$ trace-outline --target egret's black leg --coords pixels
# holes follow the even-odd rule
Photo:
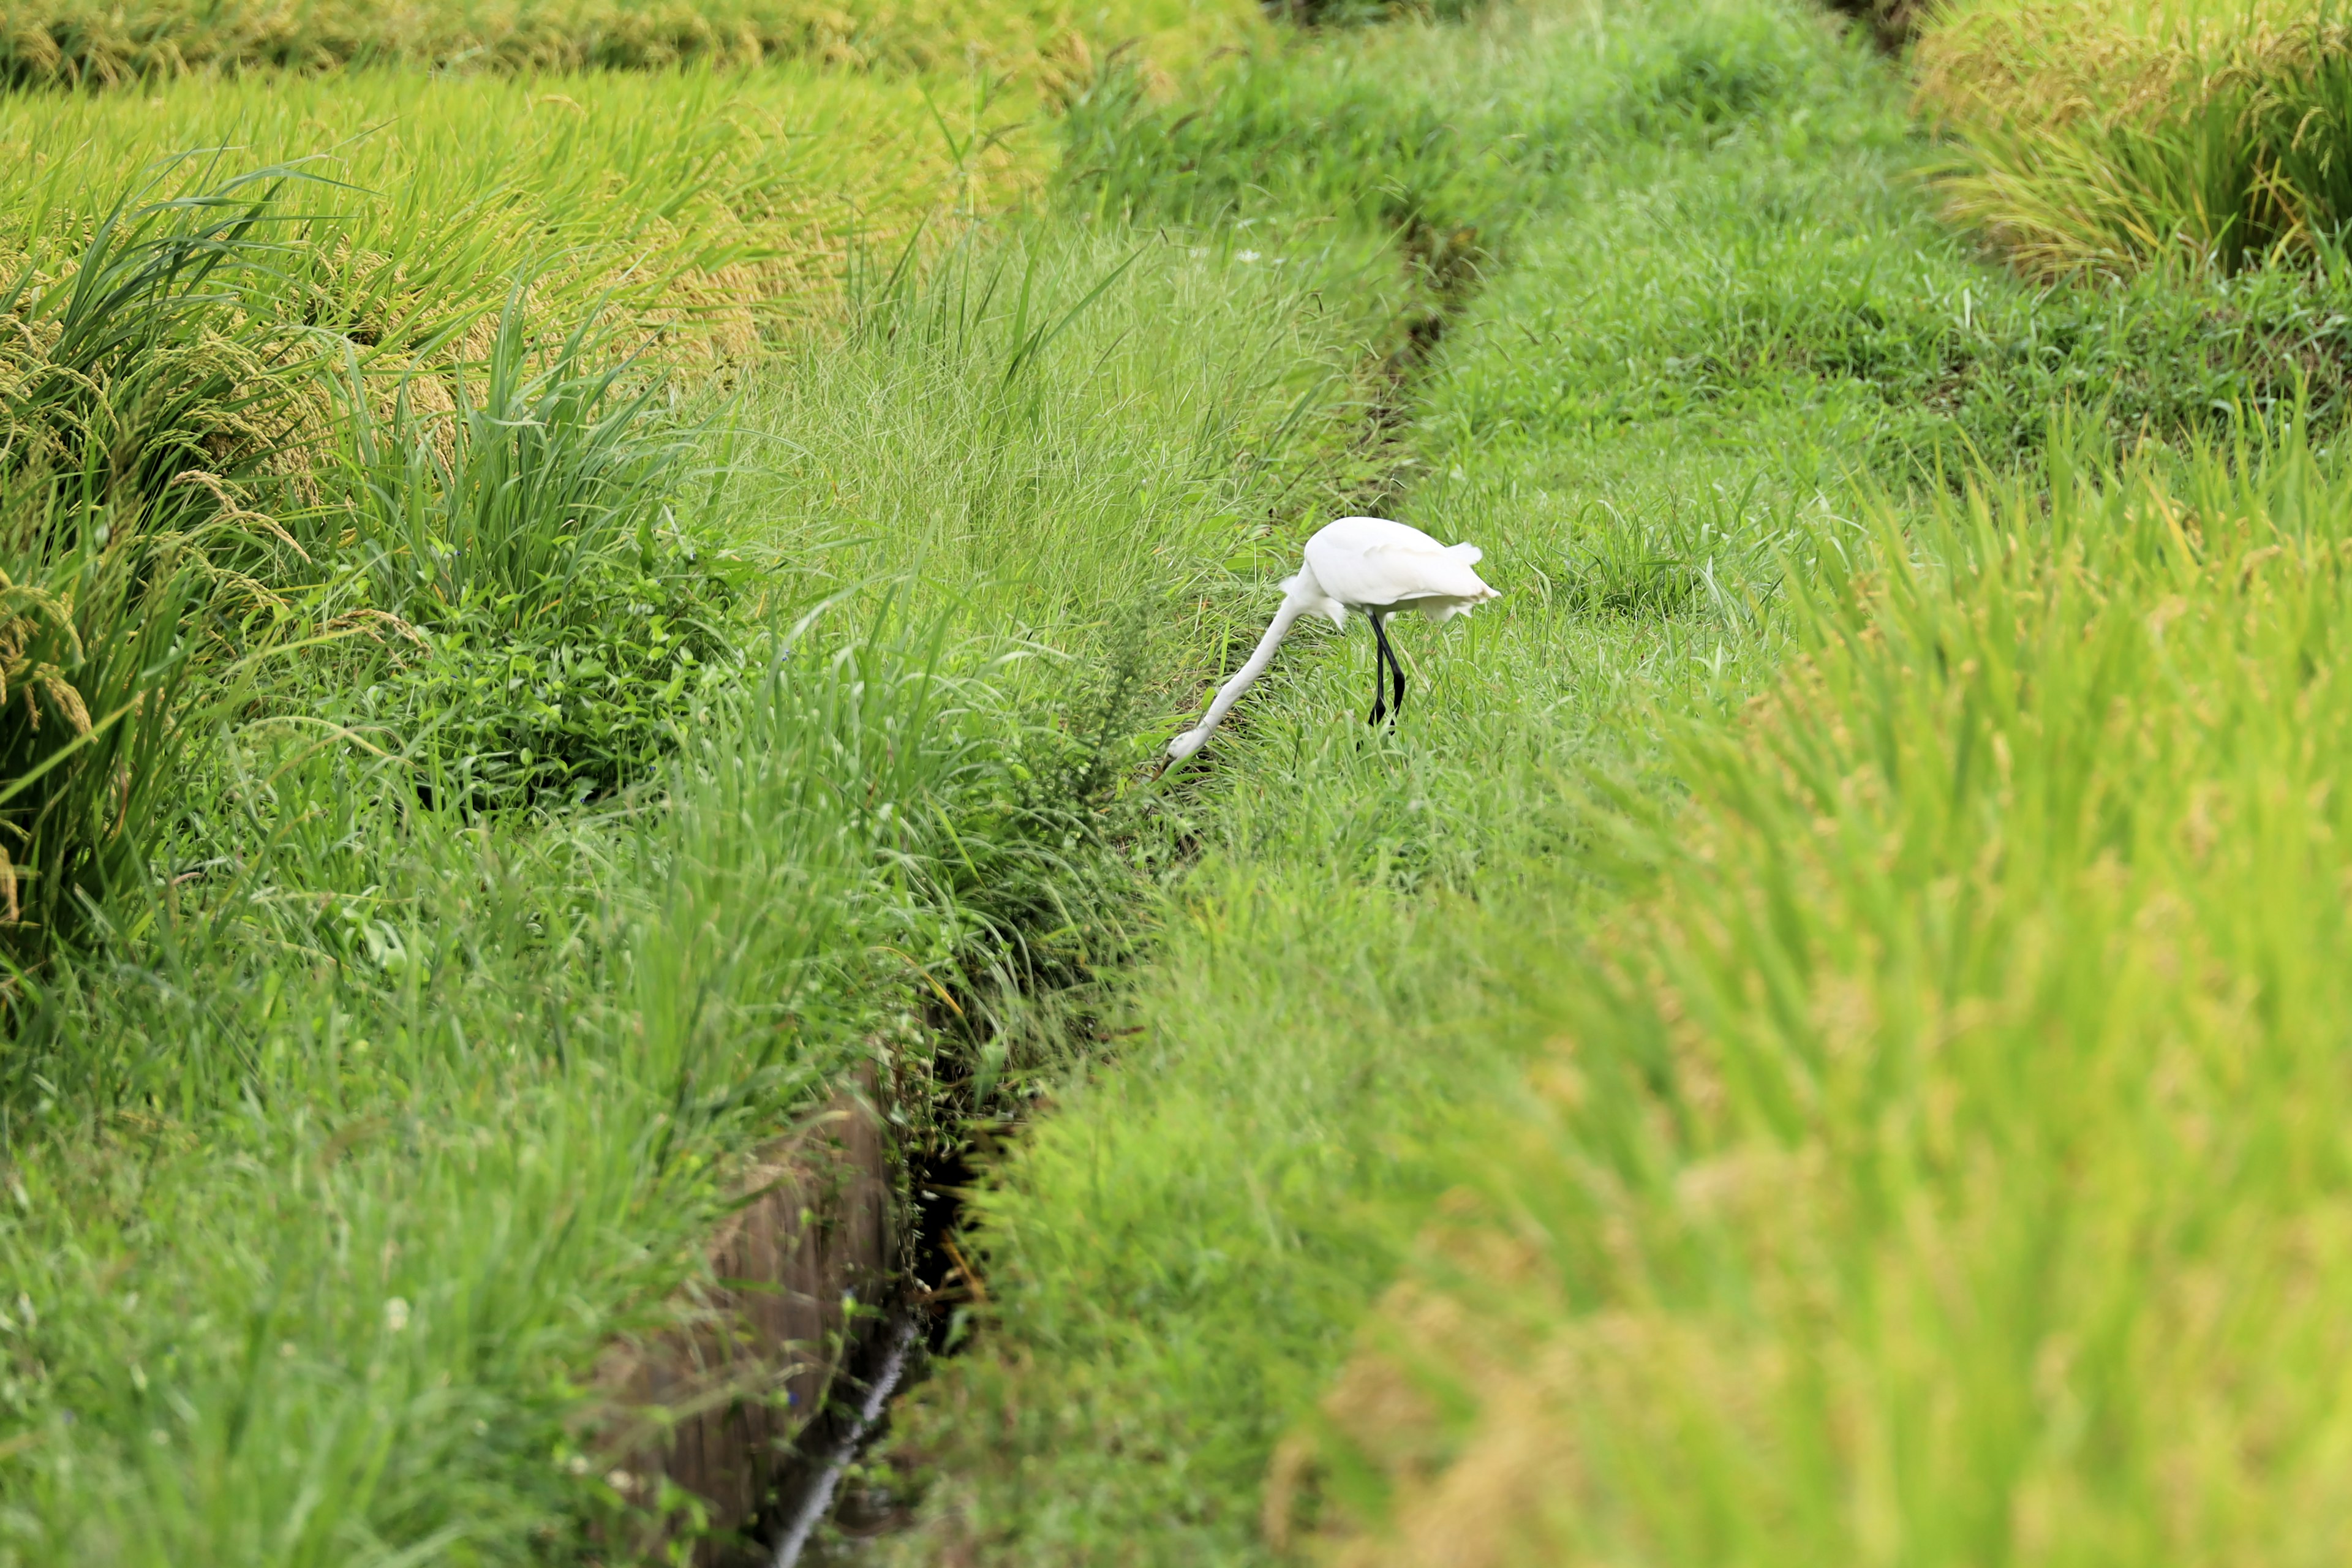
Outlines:
[[[1383,619],[1376,616],[1373,621],[1377,647],[1376,667],[1376,680],[1381,677],[1381,661],[1385,659],[1389,671],[1393,672],[1395,686],[1394,704],[1389,712],[1391,721],[1402,714],[1406,687],[1404,673],[1392,649],[1386,640]]]
[[[1375,637],[1374,682],[1375,691],[1374,704],[1367,721],[1370,725],[1378,726],[1387,714],[1386,693],[1386,672],[1382,660],[1387,649],[1380,618],[1376,613],[1366,612]]]

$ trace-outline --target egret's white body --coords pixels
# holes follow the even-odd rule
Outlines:
[[[1475,572],[1483,552],[1470,543],[1445,545],[1418,529],[1383,519],[1355,517],[1332,521],[1308,540],[1301,570],[1283,584],[1286,597],[1247,662],[1217,691],[1200,724],[1178,736],[1168,747],[1171,760],[1181,761],[1200,750],[1243,692],[1261,675],[1297,618],[1307,613],[1324,614],[1343,627],[1349,610],[1364,614],[1372,623],[1376,642],[1374,723],[1385,711],[1383,658],[1396,677],[1396,710],[1402,709],[1404,676],[1386,643],[1384,623],[1390,615],[1414,609],[1436,624],[1500,595]]]

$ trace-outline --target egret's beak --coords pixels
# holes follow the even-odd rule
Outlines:
[[[1160,764],[1151,776],[1156,781],[1163,778],[1172,773],[1181,770],[1203,747],[1198,744],[1185,750],[1177,750],[1178,744],[1193,731],[1188,731],[1178,737],[1164,752]]]

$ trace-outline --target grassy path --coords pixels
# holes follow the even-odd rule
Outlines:
[[[2117,426],[2179,430],[2215,387],[2241,399],[2278,374],[2262,349],[2215,346],[2215,295],[2198,284],[2038,294],[1978,262],[1927,216],[1911,174],[1921,158],[1887,74],[1806,17],[1769,6],[1721,5],[1695,19],[1614,8],[1600,18],[1521,14],[1403,45],[1456,115],[1540,103],[1541,176],[1520,173],[1507,258],[1422,380],[1412,439],[1422,474],[1395,513],[1443,538],[1479,542],[1504,603],[1443,637],[1405,635],[1415,704],[1393,740],[1363,733],[1364,638],[1295,637],[1176,808],[1204,846],[1132,998],[1135,1029],[1115,1064],[1068,1091],[975,1204],[994,1298],[981,1345],[923,1395],[907,1452],[940,1468],[917,1554],[950,1541],[987,1560],[1199,1563],[1264,1556],[1265,1480],[1278,1477],[1277,1536],[1306,1482],[1276,1448],[1329,1384],[1366,1312],[1452,1189],[1482,1181],[1530,1058],[1547,1060],[1580,1018],[1556,989],[1598,984],[1579,954],[1656,876],[1657,855],[1603,854],[1626,802],[1672,796],[1695,765],[1672,737],[1698,731],[1743,756],[1735,716],[1799,638],[1785,591],[1874,546],[1864,518],[1928,518],[1929,502],[1880,500],[1972,464],[2033,464],[2064,402],[2100,402]],[[1342,1478],[1382,1474],[1406,1496],[1445,1447],[1447,1403],[1531,1374],[1400,1315],[1388,1326],[1401,1354],[1360,1407],[1327,1406]],[[1381,70],[1379,45],[1296,68],[1357,82]],[[1542,1518],[1547,1459],[1520,1477]],[[1419,1344],[1455,1359],[1415,1371]],[[1294,105],[1334,89],[1292,86]]]

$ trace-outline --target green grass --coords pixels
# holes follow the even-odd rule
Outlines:
[[[10,1331],[11,1510],[5,1551],[16,1561],[345,1563],[402,1554],[495,1563],[572,1539],[600,1485],[563,1468],[591,1435],[585,1372],[613,1335],[656,1323],[726,1200],[724,1158],[788,1114],[904,1007],[860,955],[940,931],[942,900],[893,862],[928,847],[898,824],[970,787],[983,740],[931,715],[954,700],[921,654],[884,640],[831,660],[806,649],[735,702],[655,819],[481,825],[400,809],[404,772],[288,754],[262,731],[231,742],[189,812],[236,853],[111,945],[107,959],[44,973],[11,1053],[9,1274],[20,1291]]]
[[[261,465],[290,420],[299,392],[270,370],[252,331],[223,331],[220,287],[250,266],[259,191],[229,189],[175,211],[115,211],[93,234],[70,279],[42,288],[20,274],[4,300],[18,338],[1,361],[7,421],[0,429],[0,540],[5,561],[0,676],[16,698],[0,720],[0,817],[10,841],[0,872],[7,941],[21,957],[82,924],[92,904],[143,880],[156,804],[166,785],[174,707],[188,673],[192,612],[208,599],[213,563],[261,521],[236,506],[228,488]]]
[[[1789,398],[1737,429],[1704,407],[1652,422],[1491,417],[1525,374],[1550,391],[1562,362],[1528,358],[1528,326],[1581,289],[1616,283],[1644,314],[1614,326],[1649,341],[1681,329],[1675,295],[1639,286],[1643,269],[1668,264],[1666,226],[1594,247],[1604,216],[1727,163],[1783,196],[1791,228],[1844,218],[1855,183],[1811,180],[1773,144],[1720,153],[1614,130],[1624,58],[1609,39],[1555,24],[1543,69],[1514,85],[1567,121],[1598,125],[1513,214],[1511,262],[1452,330],[1430,371],[1410,447],[1419,479],[1401,515],[1446,539],[1475,539],[1506,600],[1443,635],[1402,639],[1417,685],[1395,739],[1365,739],[1366,639],[1299,632],[1169,812],[1203,847],[1128,1000],[1132,1023],[1115,1068],[1065,1090],[974,1204],[993,1299],[975,1346],[921,1396],[909,1450],[943,1471],[915,1556],[950,1540],[1004,1560],[1236,1561],[1256,1554],[1258,1483],[1276,1437],[1346,1352],[1349,1327],[1399,1259],[1410,1224],[1444,1185],[1429,1141],[1514,1082],[1525,1046],[1488,1026],[1509,1005],[1489,956],[1501,930],[1573,928],[1580,900],[1549,898],[1559,859],[1587,835],[1571,783],[1593,767],[1656,768],[1640,704],[1731,702],[1769,668],[1776,634],[1748,601],[1771,596],[1770,548],[1840,470],[1813,397]],[[1890,182],[1906,156],[1892,117],[1859,115],[1812,144],[1815,157],[1866,158]],[[1451,47],[1507,66],[1524,23],[1499,17],[1490,35],[1422,34],[1395,60]],[[1712,230],[1674,230],[1675,244],[1748,233],[1755,205],[1724,202]],[[1790,60],[1784,80],[1847,68],[1826,43]],[[1673,557],[1616,548],[1627,535],[1673,540]],[[1603,385],[1633,379],[1623,361],[1582,372]]]
[[[865,1062],[885,1069],[906,1161],[1023,1107],[1029,1125],[971,1204],[988,1300],[904,1428],[935,1481],[904,1552],[1005,1561],[1258,1562],[1313,1530],[1376,1553],[1483,1474],[1448,1444],[1519,1431],[1508,1386],[1580,1367],[1622,1415],[1586,1471],[1538,1459],[1693,1561],[1742,1549],[1744,1521],[1800,1519],[1815,1558],[1867,1555],[1883,1516],[1981,1557],[1999,1517],[2087,1542],[2177,1474],[2195,1528],[2111,1539],[2165,1552],[2333,1506],[2320,1462],[2257,1472],[2081,1424],[2022,1490],[2023,1408],[2099,1348],[2098,1406],[2170,1433],[2258,1385],[2215,1429],[2329,1437],[2281,1365],[2333,1366],[2288,1268],[2294,1194],[2333,1191],[2296,1105],[2325,1105],[2328,855],[2254,826],[2327,821],[2336,458],[2168,456],[2303,399],[2320,444],[2341,440],[2346,276],[2316,244],[2309,266],[2037,289],[1986,266],[1927,215],[1897,80],[1828,20],[1771,0],[1693,9],[1529,5],[1184,54],[1223,13],[1124,15],[1144,58],[1074,44],[1003,96],[820,66],[566,77],[217,74],[1,102],[5,239],[27,281],[1,311],[5,840],[37,920],[14,921],[0,1081],[0,1563],[591,1562],[616,1495],[592,1371],[607,1350],[673,1323],[750,1154]],[[1482,544],[1502,602],[1404,647],[1415,691],[1394,735],[1367,733],[1364,639],[1303,630],[1192,770],[1152,786],[1142,766],[1246,647],[1307,531],[1367,509]],[[2114,1247],[2063,1279],[2063,1344],[1934,1315],[1932,1265],[1957,1258],[2013,1305],[2073,1168],[2180,1197],[2152,1237],[2279,1288],[2233,1328],[2276,1382],[2221,1383],[2139,1349],[2215,1333],[2191,1286],[2143,1341],[2091,1309],[2167,1297],[2180,1277]],[[2299,1041],[2247,1115],[2284,1130],[2211,1195],[2157,1184],[2158,1135],[2228,1149],[2244,1041]],[[1869,1447],[1848,1405],[1772,1379],[1822,1345],[1955,1416]],[[1774,1138],[1809,1201],[1757,1223],[1691,1219]],[[1461,1185],[1625,1220],[1533,1229],[1506,1256]],[[1822,1252],[1910,1294],[1809,1309],[1790,1292]],[[1906,1115],[1910,1229],[1855,1207]],[[2142,1037],[2184,1042],[2137,1122],[2061,1070],[2129,1099]],[[1675,1379],[1714,1367],[1759,1392],[1675,1426]],[[1768,1459],[1702,1467],[1704,1513],[1655,1504],[1696,1441]],[[1894,1456],[1859,1512],[1830,1499],[1844,1451]],[[144,248],[89,249],[121,192],[139,190]],[[1662,1359],[1585,1355],[1638,1307]],[[1384,1321],[1431,1347],[1430,1385],[1381,1359]],[[1550,1552],[1547,1512],[1491,1512]],[[107,267],[137,285],[73,318]],[[109,744],[74,740],[66,685]]]
[[[599,1359],[673,1322],[753,1152],[864,1063],[879,1063],[908,1163],[1067,1047],[1061,994],[1123,953],[1139,868],[1105,838],[1139,729],[1229,634],[1220,563],[1381,470],[1359,437],[1370,343],[1402,296],[1376,245],[1347,239],[1292,272],[1192,254],[1146,231],[986,224],[1037,174],[1016,122],[1039,99],[800,67],[769,72],[452,81],[401,73],[179,80],[134,98],[15,98],[5,247],[22,268],[5,342],[11,844],[16,851],[0,1127],[13,1205],[0,1228],[11,1291],[0,1399],[0,1561],[263,1563],[581,1561],[615,1510]]]

